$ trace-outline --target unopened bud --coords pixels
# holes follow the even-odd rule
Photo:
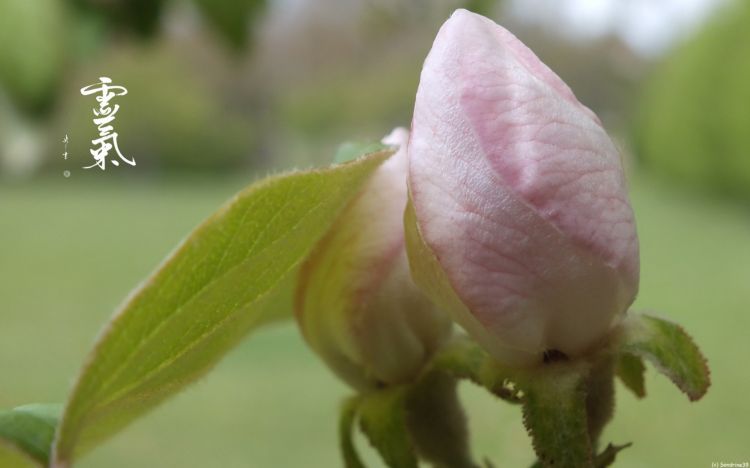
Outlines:
[[[309,344],[340,377],[355,387],[361,389],[379,385],[406,382],[416,377],[431,355],[450,332],[451,322],[447,315],[441,313],[411,280],[404,244],[403,214],[406,203],[406,170],[405,147],[409,133],[404,129],[397,129],[382,142],[400,147],[375,173],[355,200],[348,205],[302,267],[296,298],[296,315],[303,334]]]
[[[442,26],[423,68],[415,105],[408,155],[410,204],[406,218],[409,255],[415,280],[431,297],[454,315],[455,319],[497,359],[513,366],[528,366],[541,362],[544,356],[578,356],[600,343],[634,300],[639,279],[638,241],[619,154],[595,114],[579,102],[567,85],[511,33],[486,18],[460,9]]]

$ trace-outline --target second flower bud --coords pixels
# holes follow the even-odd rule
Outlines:
[[[295,304],[297,321],[307,342],[335,373],[352,386],[359,389],[406,382],[414,378],[434,352],[450,333],[452,321],[428,300],[411,280],[404,244],[403,214],[407,199],[406,176],[407,163],[405,154],[408,132],[400,127],[384,139],[383,143],[400,147],[398,151],[378,169],[359,195],[345,209],[327,234],[318,244],[301,269]]]

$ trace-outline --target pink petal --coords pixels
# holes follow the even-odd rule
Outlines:
[[[638,246],[632,211],[627,196],[619,154],[594,114],[576,100],[569,88],[527,48],[509,32],[484,17],[459,9],[442,27],[424,66],[416,101],[409,151],[409,183],[417,220],[425,241],[437,257],[456,292],[477,319],[508,346],[536,354],[551,348],[571,354],[581,353],[600,339],[634,299],[638,282]]]

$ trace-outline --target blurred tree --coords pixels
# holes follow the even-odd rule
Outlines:
[[[87,0],[70,0],[77,12],[86,15],[93,15],[102,16],[109,24],[113,25],[118,29],[124,29],[131,30],[141,36],[148,37],[155,35],[158,30],[160,16],[163,10],[164,0],[119,0],[109,1]]]
[[[1,0],[0,5],[0,84],[9,96],[14,105],[31,114],[43,113],[50,108],[59,83],[68,50],[69,20],[64,7],[58,0]]]
[[[497,6],[498,2],[497,0],[467,0],[465,3],[465,8],[470,11],[486,16],[491,16]]]
[[[78,12],[102,16],[106,21],[117,29],[131,31],[142,37],[152,37],[159,31],[160,21],[165,5],[164,0],[69,0],[76,8]],[[193,0],[208,24],[221,34],[230,45],[239,49],[246,45],[248,37],[248,32],[253,20],[265,6],[267,0]]]
[[[643,96],[635,128],[636,148],[642,161],[650,167],[681,181],[750,200],[750,3],[739,0],[723,11],[703,30],[672,55],[654,75]]]
[[[206,19],[216,30],[220,32],[226,41],[232,46],[239,50],[246,46],[248,39],[248,33],[250,25],[259,13],[262,11],[265,4],[265,0],[194,0]]]
[[[90,55],[96,48],[91,44],[106,44],[109,33],[133,32],[138,37],[151,38],[158,33],[165,4],[164,0],[69,0],[65,2],[58,0],[1,0],[0,5],[0,86],[9,96],[14,105],[24,113],[36,116],[46,116],[54,103],[59,84],[64,78],[65,67],[71,55]],[[247,45],[249,29],[266,4],[266,0],[192,0],[205,20],[237,51]]]

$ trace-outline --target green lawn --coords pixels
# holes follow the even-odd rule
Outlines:
[[[26,403],[62,401],[90,345],[112,310],[191,228],[246,182],[239,179],[153,183],[105,179],[61,179],[0,188],[0,398],[0,407],[8,408]],[[705,400],[692,405],[662,377],[648,371],[648,399],[639,402],[619,386],[617,417],[605,434],[605,441],[636,443],[621,455],[619,467],[668,466],[709,467],[712,461],[750,461],[750,374],[747,361],[750,356],[750,215],[749,211],[669,190],[647,177],[637,177],[632,187],[642,246],[642,284],[637,306],[677,320],[694,336],[710,360],[714,383]],[[340,467],[336,444],[336,412],[339,401],[347,392],[306,349],[293,326],[279,326],[253,335],[204,379],[83,459],[80,467]],[[527,466],[534,459],[517,408],[498,403],[467,383],[462,389],[472,420],[476,452],[504,467]]]

